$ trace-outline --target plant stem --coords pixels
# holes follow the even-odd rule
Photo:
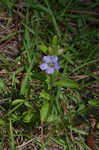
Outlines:
[[[42,137],[44,137],[43,124],[42,119],[41,121],[41,150],[44,150],[44,138]]]
[[[44,150],[44,132],[43,125],[43,121],[41,119],[41,150]],[[53,78],[51,74],[50,79],[50,94],[49,92],[50,98],[52,96],[52,92],[53,82]]]
[[[51,74],[50,79],[50,97],[52,96],[52,92],[53,82],[53,78]]]

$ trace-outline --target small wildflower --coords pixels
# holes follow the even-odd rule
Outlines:
[[[44,56],[43,58],[43,62],[40,66],[41,71],[42,70],[43,70],[47,71],[45,72],[49,74],[53,74],[55,70],[59,70],[60,68],[58,61],[58,57],[56,56]]]

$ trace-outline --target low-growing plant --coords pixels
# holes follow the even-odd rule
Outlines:
[[[23,148],[31,149],[28,145],[35,145],[39,149],[46,150],[53,149],[57,145],[61,149],[67,150],[78,149],[87,150],[92,149],[92,147],[95,143],[94,136],[98,133],[99,125],[99,121],[98,117],[99,113],[98,106],[99,108],[99,95],[96,89],[99,74],[97,70],[99,69],[98,48],[97,40],[98,38],[97,29],[92,30],[86,23],[89,16],[93,19],[92,12],[85,11],[75,10],[77,7],[82,10],[83,6],[80,4],[80,0],[75,1],[69,0],[65,1],[61,0],[51,2],[47,0],[39,1],[26,0],[18,3],[12,0],[6,0],[4,3],[4,7],[14,14],[11,16],[19,17],[20,23],[18,23],[17,27],[20,31],[15,31],[7,36],[1,37],[1,44],[3,44],[14,36],[20,35],[18,37],[19,39],[21,35],[21,47],[19,56],[11,64],[8,58],[0,54],[0,105],[0,149],[2,150],[5,148],[5,144],[12,150]],[[98,2],[96,2],[95,5],[87,6],[86,10],[91,8],[97,6]],[[90,145],[90,135],[92,140]],[[20,138],[23,138],[22,143]],[[26,143],[22,145],[23,141]],[[93,131],[96,130],[96,133]],[[17,3],[17,5],[13,4]]]

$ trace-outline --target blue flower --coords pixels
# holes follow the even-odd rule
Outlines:
[[[45,72],[49,74],[53,74],[55,70],[59,70],[60,68],[58,61],[58,57],[56,56],[44,56],[43,58],[43,62],[40,66],[41,71],[42,70],[43,70],[47,71]]]

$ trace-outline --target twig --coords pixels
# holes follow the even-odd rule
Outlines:
[[[82,79],[88,78],[90,76],[88,75],[78,75],[71,78],[77,81],[81,80]],[[99,75],[99,71],[94,71],[96,72],[92,72],[92,74],[97,75]]]
[[[24,147],[25,147],[32,142],[33,142],[34,139],[30,139],[29,141],[25,142],[22,144],[16,147],[16,150],[20,150]],[[36,147],[35,150],[37,150]],[[35,146],[34,145],[34,147],[35,147]]]
[[[91,11],[82,10],[78,10],[68,9],[68,11],[75,13],[83,14],[94,15],[99,16],[99,14],[95,12]]]

